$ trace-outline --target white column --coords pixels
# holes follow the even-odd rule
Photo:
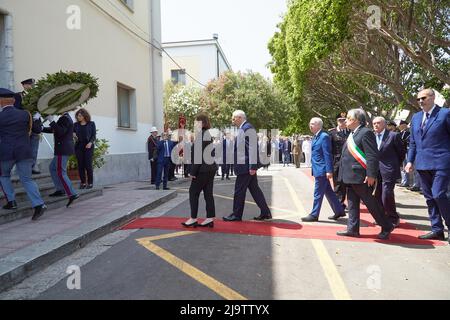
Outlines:
[[[153,125],[157,127],[161,132],[164,128],[163,101],[163,92],[164,88],[162,66],[162,52],[153,46],[150,46],[151,72],[152,95],[153,99]],[[161,9],[160,0],[150,0],[150,40],[153,44],[160,48],[161,45]]]
[[[6,70],[6,74],[8,86],[10,90],[15,90],[14,77],[14,69],[13,34],[13,20],[11,15],[6,15],[4,19],[5,25],[5,52]]]

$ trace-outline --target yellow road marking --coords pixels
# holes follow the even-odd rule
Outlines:
[[[196,232],[184,231],[183,232],[179,232],[166,234],[150,237],[149,237],[138,239],[135,240],[139,242],[151,241],[155,241],[165,239],[173,238],[178,237],[195,234],[200,232]]]
[[[334,262],[333,261],[324,245],[323,241],[319,240],[311,240],[314,248],[318,257],[323,270],[330,286],[332,293],[336,300],[351,300],[351,297],[346,287],[344,282],[339,273]]]
[[[149,239],[154,239],[157,237],[149,237],[151,238],[138,239],[138,243],[153,253],[187,275],[216,293],[220,296],[227,300],[246,300],[248,299],[237,292],[218,281],[186,262],[148,240]],[[181,236],[181,233],[168,234],[172,236],[172,237]]]
[[[336,300],[351,300],[351,297],[346,287],[344,282],[337,269],[323,242],[324,241],[312,239],[311,241],[312,243],[328,282],[331,289],[332,293]],[[297,208],[301,212],[306,212],[293,187],[290,182],[287,178],[283,177],[292,198]]]

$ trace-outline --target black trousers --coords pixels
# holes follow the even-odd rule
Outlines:
[[[377,189],[375,194],[379,202],[383,203],[384,210],[390,222],[394,223],[398,221],[400,218],[397,212],[396,205],[394,189],[395,189],[395,181],[383,181],[381,175],[379,175]]]
[[[333,171],[334,192],[335,192],[341,204],[346,207],[345,202],[347,194],[347,189],[346,185],[338,180],[339,172],[339,161],[335,161]]]
[[[228,164],[223,164],[222,166],[221,164],[222,178],[224,178],[226,176],[228,179],[230,175],[230,165]]]
[[[81,148],[76,148],[75,153],[77,160],[78,164],[78,168],[80,179],[82,184],[86,184],[86,174],[87,176],[87,184],[92,185],[93,183],[93,160],[94,148],[92,147],[91,149],[87,149],[85,147]]]
[[[157,170],[157,161],[155,160],[156,161],[152,161],[150,162],[151,170],[151,183],[153,186],[156,182]]]
[[[382,205],[375,196],[372,195],[373,189],[366,184],[353,184],[347,186],[349,216],[348,225],[348,231],[355,232],[359,232],[360,224],[360,205],[361,199],[368,209],[370,213],[377,223],[377,224],[381,226],[383,231],[388,231],[392,230],[393,226],[389,221],[387,217],[384,212],[384,209]]]
[[[195,219],[198,217],[199,199],[201,193],[203,190],[206,206],[207,218],[213,218],[216,216],[215,209],[215,205],[213,193],[213,188],[216,171],[204,173],[199,173],[195,180],[192,180],[189,192],[189,196],[191,211],[191,218]]]
[[[264,195],[258,184],[257,175],[243,174],[245,175],[238,175],[236,181],[234,199],[233,210],[233,214],[237,217],[242,218],[245,205],[246,194],[248,189],[259,208],[260,208],[262,216],[270,216],[271,214],[270,210],[268,206]]]
[[[170,160],[169,168],[169,172],[168,176],[169,180],[174,179],[175,177],[175,173],[176,165],[171,161]]]

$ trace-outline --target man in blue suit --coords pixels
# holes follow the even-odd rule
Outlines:
[[[168,186],[167,186],[169,178],[168,179],[169,173],[169,167],[171,163],[171,157],[172,151],[175,146],[174,142],[169,140],[169,133],[162,133],[162,140],[158,142],[158,151],[157,170],[157,174],[155,183],[156,185],[156,190],[160,190],[161,180],[163,183],[163,190],[169,190]]]
[[[21,182],[34,209],[33,220],[39,219],[47,208],[41,196],[37,185],[32,179],[32,152],[30,144],[30,136],[32,120],[31,114],[26,111],[18,109],[14,107],[15,97],[14,92],[0,88],[0,106],[2,109],[0,113],[0,183],[6,196],[8,203],[2,208],[6,210],[13,210],[17,209],[17,204],[15,200],[15,194],[13,186],[11,182],[11,170],[15,164]]]
[[[396,209],[395,193],[394,192],[396,182],[401,176],[400,167],[404,160],[406,150],[399,133],[387,130],[387,121],[382,117],[376,117],[373,121],[374,132],[376,137],[377,145],[379,152],[379,174],[376,192],[375,195],[379,201],[383,204],[384,210],[388,218],[394,227],[398,227],[400,219]]]
[[[233,208],[233,212],[230,216],[222,218],[225,221],[242,221],[247,189],[249,189],[251,194],[261,211],[260,216],[253,219],[260,221],[272,219],[272,216],[263,193],[258,184],[257,171],[260,168],[258,158],[258,146],[256,130],[253,127],[247,120],[245,112],[238,110],[233,113],[233,124],[239,129],[234,146],[234,159],[235,163],[234,170],[237,176],[235,187],[234,201]]]
[[[314,202],[311,214],[306,217],[302,218],[302,222],[313,222],[318,221],[324,196],[326,197],[334,213],[335,214],[328,219],[337,220],[341,217],[345,217],[345,208],[340,202],[331,186],[330,181],[333,177],[333,160],[331,150],[331,138],[323,129],[323,121],[319,118],[313,118],[310,122],[310,129],[314,136],[312,143],[312,173],[315,178]]]
[[[405,172],[412,172],[415,167],[419,174],[421,182],[422,190],[426,199],[432,229],[430,233],[419,237],[422,239],[432,239],[445,240],[444,231],[443,218],[448,228],[450,225],[450,201],[446,194],[450,179],[450,110],[435,105],[435,92],[431,89],[426,89],[419,92],[417,99],[423,110],[413,116],[411,124],[410,147],[408,155],[408,163],[405,168]]]

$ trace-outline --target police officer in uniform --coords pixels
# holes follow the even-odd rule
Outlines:
[[[28,91],[34,87],[35,81],[34,79],[29,79],[22,81],[21,84],[24,90],[21,92],[15,93],[14,97],[15,99],[14,107],[18,108],[19,109],[23,109],[22,101],[27,92]]]
[[[342,152],[343,147],[350,133],[345,124],[347,114],[345,112],[340,114],[336,117],[337,123],[337,127],[328,131],[331,137],[332,146],[333,164],[333,172],[334,190],[338,198],[342,205],[346,208],[345,202],[346,196],[346,188],[343,183],[338,181],[339,169]]]
[[[50,127],[43,128],[43,133],[53,133],[54,137],[54,157],[49,167],[52,179],[57,191],[49,196],[53,197],[58,197],[66,195],[69,199],[67,206],[68,207],[76,200],[80,197],[75,191],[71,182],[67,175],[67,164],[69,157],[75,153],[73,135],[74,124],[72,119],[68,113],[64,113],[55,123],[54,116],[47,116],[45,120],[50,122]]]
[[[15,194],[13,186],[11,182],[11,169],[15,166],[21,182],[34,209],[33,220],[37,220],[44,212],[47,208],[39,192],[38,186],[32,179],[32,155],[30,143],[30,135],[32,123],[32,118],[30,113],[26,111],[14,108],[15,98],[15,93],[9,90],[0,88],[0,106],[3,110],[0,113],[0,162],[1,174],[0,181],[8,202],[2,209],[13,210],[17,209],[17,204],[15,200]]]
[[[37,113],[33,115],[33,121],[32,132],[30,137],[30,141],[33,159],[32,174],[40,174],[40,171],[36,168],[39,146],[41,138],[42,126],[41,114]],[[23,105],[22,103],[23,99],[29,90],[32,89],[35,84],[35,79],[28,79],[21,82],[24,89],[23,91],[15,94],[15,98],[16,100],[14,106],[19,109],[23,109]]]

